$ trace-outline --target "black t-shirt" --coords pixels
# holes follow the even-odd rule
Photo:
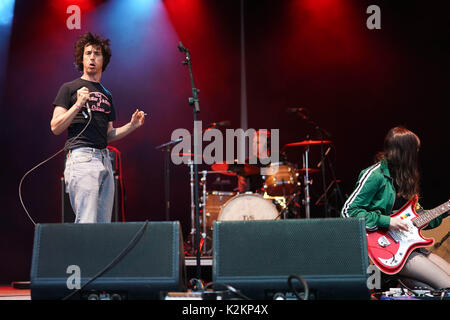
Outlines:
[[[84,132],[72,143],[72,138],[76,137],[83,129],[86,125],[89,119],[87,110],[84,105],[82,109],[77,114],[68,128],[68,136],[65,146],[66,150],[82,147],[90,147],[102,149],[107,147],[107,136],[108,122],[115,120],[116,116],[112,97],[109,91],[104,88],[100,83],[86,80],[79,78],[73,81],[63,84],[59,90],[57,95],[53,103],[54,106],[61,106],[67,109],[71,108],[75,103],[77,99],[77,90],[83,87],[87,87],[90,93],[90,97],[88,103],[92,112],[92,118],[91,122]]]

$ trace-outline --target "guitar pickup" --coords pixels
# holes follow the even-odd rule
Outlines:
[[[402,235],[393,230],[389,230],[387,233],[389,234],[396,243],[400,242],[402,237],[400,236]]]
[[[378,243],[382,248],[386,247],[390,245],[390,241],[384,236],[383,236],[378,239]]]

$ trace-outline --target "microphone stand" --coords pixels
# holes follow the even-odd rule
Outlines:
[[[324,205],[326,216],[327,218],[329,215],[329,204],[327,195],[328,189],[326,186],[325,171],[325,165],[327,162],[334,182],[334,185],[338,194],[340,203],[339,205],[343,205],[344,202],[341,190],[339,185],[339,181],[336,177],[335,171],[331,161],[326,161],[326,156],[323,151],[323,143],[321,143],[321,169],[323,181],[324,191],[323,197],[324,201]],[[320,135],[321,141],[324,141],[324,134],[331,139],[331,134],[326,130],[313,121],[309,122],[314,125],[316,130],[318,130]],[[339,214],[336,216],[339,217]]]
[[[164,144],[160,145],[155,148],[156,150],[161,149],[165,152],[164,165],[165,179],[164,177],[165,183],[165,215],[166,221],[170,221],[170,153],[173,146],[174,145],[183,140],[183,138],[179,138],[179,139],[174,140]]]
[[[298,108],[295,112],[297,116],[299,116],[304,120],[305,120],[316,129],[319,133],[321,142],[320,146],[321,154],[321,160],[322,166],[321,164],[322,181],[324,193],[323,195],[324,203],[324,207],[325,217],[328,217],[329,214],[328,209],[328,205],[327,190],[325,169],[324,160],[325,162],[325,157],[323,147],[324,135],[331,137],[331,134],[326,130],[322,128],[314,121],[307,115],[302,112],[303,108]]]
[[[197,279],[201,279],[200,238],[199,203],[199,179],[197,159],[197,154],[198,148],[195,147],[196,143],[196,132],[194,132],[194,152],[193,156],[194,158],[193,164],[194,174],[194,194],[195,216],[195,242],[194,247],[196,254],[196,271]],[[189,105],[193,107],[193,115],[194,131],[196,127],[195,124],[197,120],[197,115],[200,111],[198,95],[200,91],[195,87],[192,69],[191,60],[191,56],[189,50],[183,46],[181,40],[178,47],[177,45],[179,51],[185,53],[185,59],[182,63],[188,67],[190,79],[192,90],[192,97],[189,97],[188,101]]]
[[[323,145],[324,137],[324,133],[321,128],[317,125],[316,124],[315,129],[319,132],[320,138],[322,142],[320,145],[321,155],[322,167],[321,165],[322,180],[324,195],[323,200],[324,198],[324,206],[325,216],[327,219],[329,215],[328,208],[328,204],[327,189],[325,171],[325,167],[324,163],[325,159],[324,150],[324,143]]]
[[[336,177],[335,171],[331,161],[325,161],[327,162],[333,179],[334,187],[336,190],[337,194],[339,198],[339,204],[336,204],[337,209],[338,208],[342,207],[345,201],[340,187],[339,185],[341,182],[341,180],[338,180]],[[338,210],[336,216],[337,217],[339,217],[340,216],[339,209]],[[322,162],[322,165],[325,165],[325,162]],[[327,193],[328,191],[329,187],[328,189],[327,187]]]

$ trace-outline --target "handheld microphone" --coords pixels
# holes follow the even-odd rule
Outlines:
[[[87,102],[86,102],[85,106],[87,110],[88,114],[88,116],[83,109],[82,111],[81,111],[85,119],[88,119],[86,118],[91,117],[91,110]]]

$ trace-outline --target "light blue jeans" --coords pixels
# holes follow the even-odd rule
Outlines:
[[[67,156],[64,174],[66,189],[69,196],[72,207],[76,216],[75,223],[102,223],[111,222],[112,212],[114,201],[114,181],[112,167],[108,148],[100,149],[82,147],[70,151]]]

